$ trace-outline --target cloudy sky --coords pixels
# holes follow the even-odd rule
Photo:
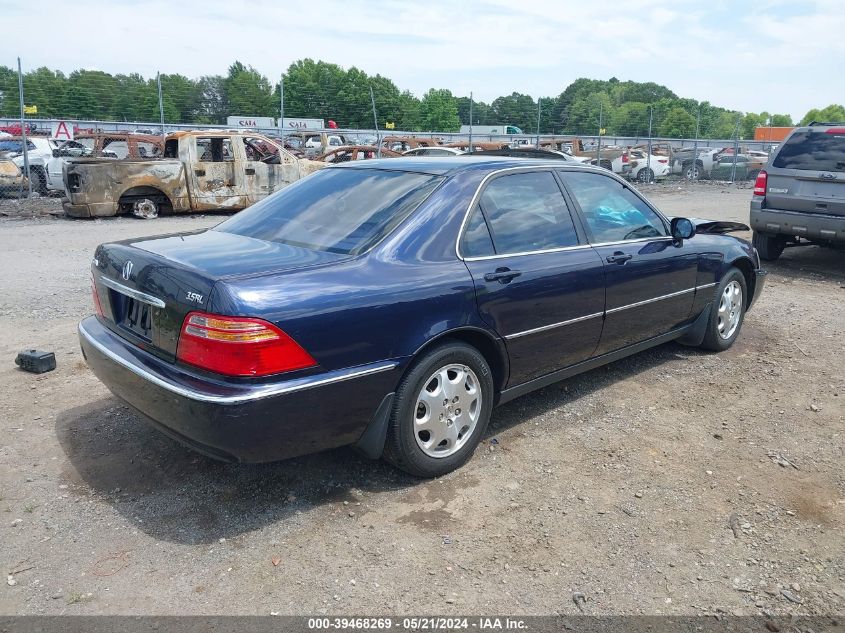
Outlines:
[[[94,0],[40,0],[37,4],[2,1],[5,27],[0,62],[12,67],[20,55],[25,70],[45,66],[67,72],[79,68],[154,76],[156,71],[188,75],[223,74],[234,59],[255,67],[273,80],[292,62],[305,56],[382,74],[419,96],[430,87],[443,87],[487,101],[513,91],[539,96],[555,96],[577,77],[657,82],[684,96],[743,111],[785,112],[799,119],[810,108],[845,102],[845,7],[842,0],[410,0],[288,0],[255,0],[250,2]]]

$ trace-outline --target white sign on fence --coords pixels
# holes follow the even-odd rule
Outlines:
[[[73,140],[74,136],[74,128],[73,124],[66,121],[54,121],[51,125],[51,133],[50,138],[57,140]]]
[[[275,120],[271,117],[258,117],[236,116],[229,116],[227,119],[227,125],[230,127],[253,129],[270,129],[275,127]]]
[[[291,118],[285,117],[283,122],[280,118],[278,121],[279,125],[278,127],[290,130],[321,129],[325,129],[324,119]]]

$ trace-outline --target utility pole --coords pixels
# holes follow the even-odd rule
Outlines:
[[[541,97],[538,97],[538,104],[537,127],[537,131],[536,148],[539,149],[540,145],[540,132],[541,110]]]
[[[381,151],[379,131],[377,119],[377,115],[376,108],[372,86],[370,86],[370,90],[371,98],[374,120],[375,129],[376,133],[377,149],[377,157],[380,158],[381,156]]]
[[[469,153],[471,154],[473,150],[472,140],[473,132],[473,95],[472,90],[470,94],[469,123]]]
[[[19,99],[20,101],[20,120],[22,143],[24,162],[24,172],[26,176],[28,185],[28,194],[31,198],[32,192],[32,187],[28,156],[27,140],[25,122],[24,101],[22,77],[21,64],[20,57],[17,58],[18,66]],[[22,194],[22,182],[19,191],[19,198]]]
[[[158,96],[160,112],[161,132],[163,139],[165,136],[164,119],[164,115],[162,93],[161,77],[159,72],[157,72],[157,78]]]

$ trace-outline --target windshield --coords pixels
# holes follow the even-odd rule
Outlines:
[[[786,141],[773,161],[773,167],[803,170],[813,170],[833,172],[840,172],[845,171],[845,134],[820,131],[796,132]]]
[[[343,254],[357,254],[366,250],[386,235],[421,204],[443,179],[427,174],[376,169],[347,169],[329,168],[317,172],[267,198],[219,225],[214,229],[267,241],[278,242],[317,250]]]

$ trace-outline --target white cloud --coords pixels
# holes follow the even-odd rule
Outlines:
[[[291,62],[307,56],[390,76],[401,88],[420,94],[430,87],[446,87],[461,95],[471,90],[484,101],[514,91],[553,96],[578,76],[662,82],[680,95],[743,110],[789,112],[800,117],[810,107],[845,101],[840,65],[845,56],[845,16],[839,0],[762,0],[753,4],[713,0],[705,6],[694,0],[567,1],[547,0],[402,1],[328,0],[243,3],[153,0],[144,4],[77,0],[71,12],[58,0],[43,0],[34,6],[7,5],[5,18],[8,25],[25,16],[28,22],[45,24],[59,17],[59,37],[32,39],[32,29],[5,29],[0,60],[11,67],[19,54],[26,68],[46,66],[63,70],[94,67],[110,72],[136,72],[152,77],[158,71],[188,75],[223,74],[234,59],[254,66],[274,81]]]

